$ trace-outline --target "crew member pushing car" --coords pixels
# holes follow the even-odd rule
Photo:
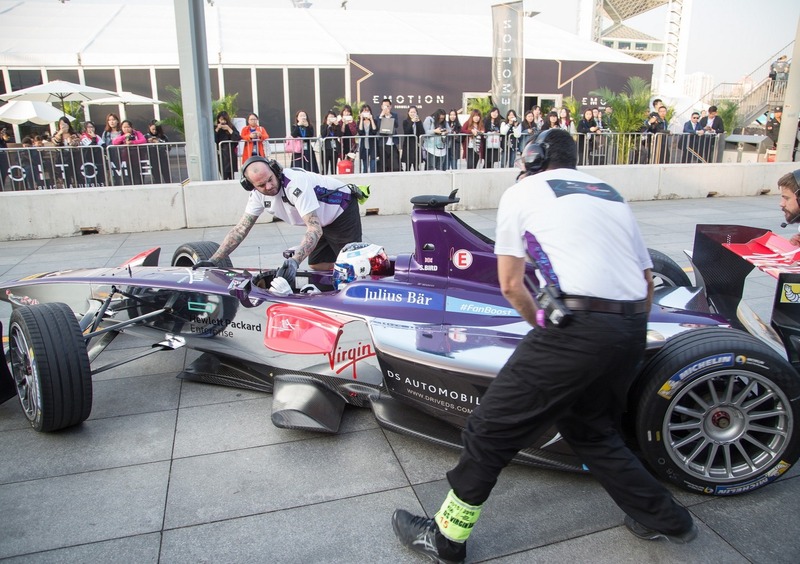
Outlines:
[[[495,251],[502,294],[534,329],[525,336],[470,415],[462,435],[464,446],[458,465],[446,474],[451,488],[434,519],[419,517],[397,509],[392,518],[395,533],[404,545],[439,562],[461,562],[466,556],[466,542],[499,475],[512,458],[553,425],[625,513],[625,524],[639,539],[665,538],[682,544],[693,539],[698,531],[689,512],[674,501],[668,490],[651,475],[625,444],[615,425],[645,348],[647,320],[652,298],[651,260],[629,206],[615,189],[596,178],[576,170],[577,150],[568,131],[550,128],[524,147],[522,158],[525,168],[518,183],[505,191],[498,206]],[[526,284],[526,264],[529,256],[536,262],[542,282],[549,288],[549,299],[560,312],[548,307],[541,311]]]
[[[306,231],[301,243],[284,251],[285,261],[276,274],[285,278],[291,284],[294,280],[298,265],[308,258],[310,268],[314,270],[332,270],[339,251],[348,243],[362,241],[362,229],[358,203],[358,194],[352,185],[347,185],[334,178],[295,168],[283,169],[276,161],[255,155],[245,162],[242,169],[241,184],[250,194],[243,216],[228,233],[210,260],[198,262],[196,266],[216,266],[216,261],[224,259],[244,240],[261,214],[267,212],[292,225],[306,225]]]

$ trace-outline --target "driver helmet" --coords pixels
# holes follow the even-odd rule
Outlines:
[[[390,270],[390,262],[383,247],[379,245],[360,242],[346,244],[339,253],[334,266],[333,279],[333,285],[337,290],[343,285],[358,279],[363,279],[372,275],[387,275]]]

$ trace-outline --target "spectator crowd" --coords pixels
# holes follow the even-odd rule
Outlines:
[[[375,109],[369,104],[328,111],[318,125],[313,123],[305,109],[296,110],[287,138],[271,138],[256,113],[249,113],[240,127],[225,110],[215,115],[214,130],[220,179],[236,179],[241,163],[254,155],[283,159],[282,164],[324,174],[337,174],[437,170],[511,168],[527,141],[546,129],[557,128],[568,131],[578,143],[579,165],[713,162],[718,159],[719,140],[725,128],[713,105],[705,112],[694,112],[679,134],[669,131],[666,105],[654,99],[650,113],[643,116],[639,132],[617,131],[612,107],[585,107],[580,115],[573,116],[567,107],[542,109],[538,104],[519,114],[513,108],[502,115],[499,107],[493,107],[485,114],[476,108],[463,115],[459,109],[437,109],[425,116],[417,106],[409,106],[401,117],[387,97]],[[180,182],[185,174],[185,162],[176,165],[174,156],[181,143],[170,143],[158,121],[152,120],[142,132],[130,121],[110,112],[101,126],[87,120],[77,132],[67,118],[60,119],[55,133],[23,138],[19,147],[7,150],[8,135],[0,135],[0,182],[5,190],[150,184]]]

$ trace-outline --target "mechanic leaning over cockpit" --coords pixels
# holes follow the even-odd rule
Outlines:
[[[331,270],[340,250],[348,243],[362,241],[362,229],[358,200],[364,196],[357,186],[345,184],[333,177],[320,175],[297,168],[284,169],[274,160],[254,155],[243,164],[240,183],[250,194],[244,213],[239,221],[228,233],[215,253],[206,261],[197,262],[196,267],[217,266],[217,261],[227,258],[245,239],[260,215],[266,211],[289,224],[307,226],[301,243],[283,251],[284,261],[275,276],[283,277],[292,285],[299,265],[307,258],[311,270]]]

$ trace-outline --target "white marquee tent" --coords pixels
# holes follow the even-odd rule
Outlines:
[[[491,15],[453,14],[447,16],[404,12],[292,8],[287,0],[215,0],[212,6],[204,2],[209,64],[236,65],[340,67],[347,65],[349,54],[382,54],[475,56],[490,57],[492,48]],[[178,57],[173,0],[70,0],[63,3],[56,0],[0,0],[0,68],[144,66],[177,66]],[[540,22],[535,18],[525,18],[525,58],[635,63],[643,63],[639,60]]]

